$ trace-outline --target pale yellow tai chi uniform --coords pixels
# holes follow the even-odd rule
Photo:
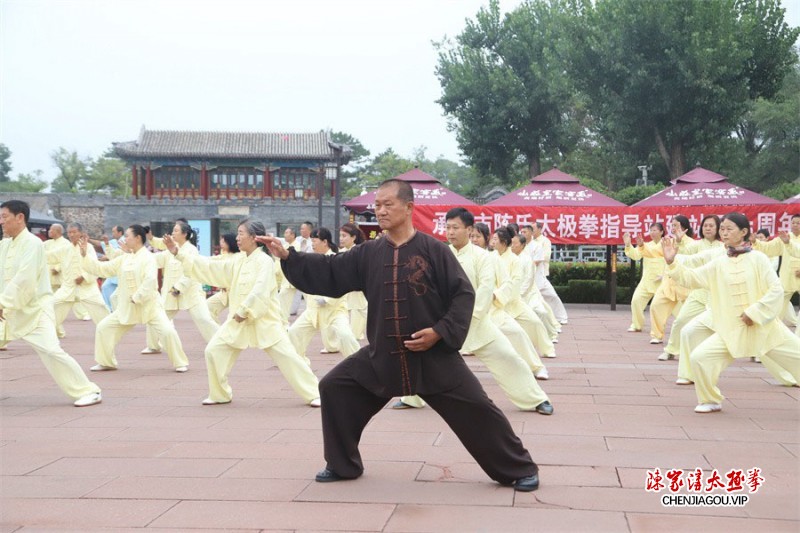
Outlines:
[[[800,321],[790,301],[794,294],[800,292],[800,277],[796,276],[800,268],[800,252],[792,252],[793,248],[796,250],[800,249],[800,236],[789,233],[789,245],[785,245],[781,239],[776,237],[769,241],[756,241],[753,245],[754,249],[761,251],[770,257],[781,257],[780,278],[784,293],[783,309],[780,317],[788,326],[796,328],[796,334],[800,335]]]
[[[281,276],[281,282],[279,286],[279,300],[282,319],[285,326],[288,327],[292,305],[297,295],[297,289],[283,276]],[[286,245],[286,249],[294,249],[299,252],[300,252],[301,239],[297,238],[292,243]],[[279,266],[277,270],[281,270]]]
[[[366,332],[368,302],[363,292],[359,291],[353,291],[344,296],[349,314],[350,324],[353,335],[357,340],[361,340],[365,338]],[[344,248],[339,251],[343,253],[348,251],[352,248]]]
[[[206,303],[206,295],[201,284],[185,274],[181,262],[169,252],[160,252],[154,255],[158,268],[162,269],[163,273],[161,293],[162,302],[168,318],[172,321],[177,313],[182,310],[188,311],[194,323],[207,344],[216,332],[219,326],[212,316]],[[147,327],[147,348],[159,347],[161,343],[153,329]],[[188,256],[200,255],[197,249],[191,242],[186,241],[179,247],[182,254]],[[170,292],[173,287],[179,291],[178,297]]]
[[[567,312],[563,303],[552,285],[548,279],[552,248],[551,241],[543,235],[533,239],[529,246],[534,245],[541,248],[541,252],[532,252],[534,256],[541,254],[541,262],[536,266],[537,272],[537,285],[544,299],[552,310],[557,320],[560,324],[566,323],[568,319]]]
[[[228,317],[207,345],[205,352],[209,386],[209,400],[218,403],[229,403],[233,396],[228,379],[233,366],[242,350],[253,347],[264,350],[274,361],[283,375],[298,395],[308,402],[319,398],[318,381],[310,367],[295,350],[284,327],[277,295],[277,288],[273,259],[259,248],[249,254],[242,252],[227,261],[215,261],[199,255],[184,255],[182,249],[177,256],[188,275],[201,282],[215,286],[228,286],[229,310]],[[234,315],[244,318],[243,322],[236,322]]]
[[[298,353],[305,358],[307,349],[315,332],[320,331],[323,336],[328,335],[329,342],[336,342],[343,357],[348,357],[360,349],[360,345],[351,331],[345,298],[332,298],[305,294],[306,309],[295,321],[289,329],[289,336]],[[331,249],[324,255],[336,255]]]
[[[511,343],[492,320],[493,296],[496,282],[495,261],[490,253],[475,245],[469,243],[457,251],[453,245],[449,246],[456,256],[468,277],[475,291],[475,303],[468,334],[460,351],[473,354],[486,366],[511,402],[521,410],[535,410],[536,406],[549,399],[530,371],[529,366],[515,350]],[[425,404],[418,396],[400,398],[403,403],[417,407]]]
[[[81,267],[81,255],[79,245],[71,245],[63,251],[60,271],[61,273],[61,285],[54,295],[54,307],[56,323],[56,327],[59,337],[64,337],[63,323],[70,310],[78,303],[82,303],[84,308],[96,325],[109,314],[97,282],[97,276],[91,274]],[[96,260],[96,253],[93,247],[88,245],[86,254]],[[84,277],[83,282],[79,285],[74,281],[79,277]]]
[[[206,304],[213,319],[219,324],[219,316],[223,310],[227,308],[229,304],[227,287],[217,287],[218,291],[206,300]],[[209,258],[214,261],[226,261],[232,259],[235,255],[226,252],[222,252],[218,255]]]
[[[562,329],[562,325],[555,315],[552,308],[542,294],[540,287],[548,285],[552,286],[546,276],[549,272],[549,263],[543,263],[545,257],[543,248],[534,241],[526,245],[523,253],[527,253],[529,258],[532,263],[533,286],[528,290],[530,294],[527,302],[533,308],[535,303],[536,307],[541,307],[547,312],[547,319],[542,318],[542,320],[548,328],[548,331],[552,330],[559,334]]]
[[[720,374],[734,359],[755,356],[772,358],[776,364],[789,372],[796,382],[800,377],[800,340],[777,318],[782,311],[783,289],[770,261],[762,252],[754,251],[733,257],[721,256],[702,267],[694,270],[686,268],[677,261],[668,267],[667,274],[681,285],[691,289],[704,288],[709,290],[709,306],[711,310],[714,334],[700,344],[689,356],[699,404],[720,404],[724,398],[717,385]],[[747,326],[740,318],[743,312],[754,322],[753,326]]]
[[[495,255],[500,256],[496,263],[501,282],[494,291],[496,300],[511,317],[515,319],[526,332],[537,351],[544,357],[556,357],[555,348],[551,337],[542,321],[522,299],[522,289],[524,278],[524,269],[520,259],[509,247],[501,256],[496,250]]]
[[[556,320],[551,308],[544,299],[536,284],[535,276],[536,272],[536,268],[531,256],[527,251],[527,246],[518,257],[522,270],[523,281],[521,287],[521,291],[522,301],[527,304],[543,323],[551,340],[556,341],[561,327],[560,323]]]
[[[707,289],[693,289],[689,294],[672,324],[670,332],[669,340],[665,347],[665,351],[669,354],[676,355],[680,355],[680,341],[682,328],[694,318],[702,313],[706,310],[709,296]],[[723,254],[725,250],[723,243],[719,240],[709,241],[705,238],[691,242],[685,253],[690,257],[711,250],[716,250],[719,254]],[[686,367],[688,367],[688,361],[686,361]]]
[[[677,316],[689,293],[689,289],[681,286],[668,277],[664,276],[654,295],[650,305],[651,339],[662,341],[665,335],[667,321],[670,315]],[[685,236],[678,244],[678,254],[684,255],[694,253],[697,241]],[[644,257],[648,257],[652,255],[663,257],[663,252],[660,246],[645,247],[641,250]]]
[[[43,242],[48,268],[48,272],[50,277],[51,287],[54,293],[61,285],[62,281],[61,266],[63,257],[72,246],[71,242],[63,236],[54,239],[50,239]]]
[[[174,326],[165,313],[158,291],[156,258],[143,246],[135,253],[122,253],[109,262],[100,262],[88,254],[82,260],[82,268],[88,272],[104,278],[118,276],[117,296],[114,311],[97,325],[95,341],[95,360],[100,366],[115,369],[118,365],[114,349],[124,334],[137,324],[144,324],[152,328],[157,336],[164,342],[169,358],[175,368],[186,367],[189,363]]]
[[[66,395],[75,400],[93,393],[101,393],[100,388],[88,379],[78,363],[62,349],[56,335],[51,282],[42,241],[24,228],[14,239],[5,238],[0,241],[0,268],[2,272],[0,279],[0,308],[3,312],[0,345],[17,339],[25,341],[34,349],[57,384]]]
[[[647,305],[660,286],[666,264],[663,258],[663,254],[656,253],[656,248],[660,251],[661,245],[652,241],[647,241],[641,246],[626,246],[624,251],[626,256],[635,261],[643,260],[643,266],[640,281],[631,297],[631,306],[632,320],[630,329],[638,331],[642,330],[644,326],[644,311]]]

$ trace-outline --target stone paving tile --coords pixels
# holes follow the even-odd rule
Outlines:
[[[183,501],[151,522],[154,527],[194,528],[211,527],[225,528],[292,529],[317,529],[322,525],[326,530],[337,531],[382,531],[395,509],[395,505],[385,504],[302,502],[277,503],[263,502],[199,502]]]
[[[173,500],[113,500],[105,501],[99,506],[96,500],[73,499],[34,499],[10,498],[3,501],[3,510],[0,523],[5,527],[16,525],[57,528],[61,526],[72,527],[77,523],[85,530],[96,530],[107,526],[145,528],[155,519],[174,507],[177,502]]]
[[[0,479],[0,499],[13,498],[56,498],[79,498],[92,491],[112,481],[114,477],[86,477],[60,476],[2,475]]]
[[[36,471],[36,475],[50,476],[55,475],[62,476],[67,475],[80,476],[84,475],[103,476],[138,475],[172,477],[178,476],[199,477],[216,477],[232,467],[238,461],[233,459],[192,459],[160,458],[68,458],[60,459]]]
[[[247,478],[312,480],[317,471],[321,470],[325,465],[323,458],[314,457],[307,459],[244,459],[220,476],[224,478]],[[377,461],[367,463],[364,478],[389,478],[407,480],[414,480],[419,472],[423,461]]]
[[[672,533],[676,531],[701,531],[707,533],[723,533],[742,531],[767,531],[771,533],[796,533],[798,529],[797,521],[787,520],[769,520],[746,518],[719,517],[679,516],[671,514],[648,514],[626,513],[631,533]]]
[[[610,467],[544,465],[540,464],[541,482],[546,485],[587,486],[619,487],[619,480],[615,468]],[[448,465],[445,469],[429,464],[424,465],[416,479],[422,481],[429,481],[461,483],[486,482],[487,476],[476,463],[457,463]]]
[[[399,505],[383,531],[411,533],[483,531],[523,532],[538,531],[575,533],[579,531],[628,532],[624,512],[594,512],[553,509],[538,509],[519,507],[508,508],[503,507],[432,506],[420,505]]]

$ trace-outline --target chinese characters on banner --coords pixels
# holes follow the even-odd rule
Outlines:
[[[553,244],[621,244],[623,233],[646,235],[650,224],[661,221],[669,232],[669,224],[675,215],[687,215],[697,235],[702,218],[707,215],[722,215],[736,210],[748,216],[754,230],[765,228],[773,235],[780,231],[789,231],[791,217],[797,209],[791,205],[781,204],[770,205],[667,207],[638,208],[634,207],[604,207],[600,208],[580,207],[491,207],[487,206],[467,207],[475,216],[475,221],[488,224],[490,231],[513,222],[521,226],[538,222],[543,223],[543,231]],[[445,240],[445,215],[449,207],[416,205],[414,209],[414,224],[417,228],[438,238]]]

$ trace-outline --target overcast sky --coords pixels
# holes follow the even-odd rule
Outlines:
[[[49,181],[56,176],[48,155],[61,145],[82,155],[97,157],[114,141],[134,140],[143,124],[149,129],[238,131],[309,132],[330,129],[347,132],[358,138],[374,155],[390,147],[406,157],[417,147],[426,146],[428,156],[460,160],[454,133],[448,131],[439,105],[440,87],[434,72],[437,56],[431,42],[457,35],[487,0],[218,0],[0,0],[0,141],[12,150],[13,174],[41,169]],[[800,0],[784,1],[790,25],[800,25]],[[503,12],[514,8],[521,0],[500,0]]]

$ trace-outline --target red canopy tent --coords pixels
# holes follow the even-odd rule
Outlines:
[[[772,234],[788,226],[790,217],[786,214],[786,205],[775,200],[731,183],[725,176],[697,166],[696,168],[674,180],[671,186],[631,206],[631,212],[638,212],[643,222],[654,221],[669,222],[673,216],[680,214],[689,217],[697,234],[699,224],[704,216],[713,214],[720,215],[735,211],[745,214],[755,228],[767,228]]]
[[[497,199],[487,204],[488,207],[558,207],[562,206],[579,207],[624,207],[624,204],[589,188],[581,184],[577,178],[554,168],[531,179],[531,183]]]
[[[441,185],[438,179],[417,168],[415,168],[393,178],[409,182],[414,190],[415,206],[432,206],[440,208],[449,208],[459,206],[478,206],[475,203]],[[345,202],[344,207],[357,214],[368,213],[374,213],[375,191],[371,191]]]

